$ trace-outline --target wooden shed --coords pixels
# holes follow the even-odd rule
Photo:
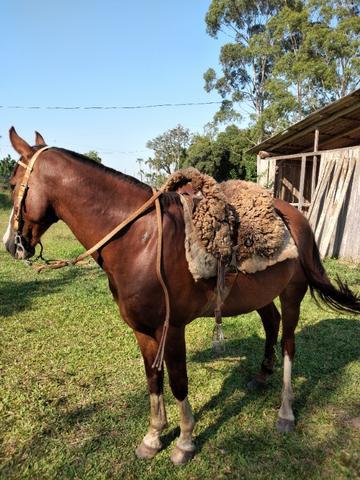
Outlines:
[[[322,256],[334,256],[360,261],[360,88],[350,94],[313,113],[304,119],[252,148],[249,152],[257,154],[258,182],[273,191],[274,196],[288,201],[306,214],[313,228]]]

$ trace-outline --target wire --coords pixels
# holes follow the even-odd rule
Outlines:
[[[191,106],[212,105],[217,104],[221,104],[221,101],[211,101],[209,102],[195,102],[173,103],[156,104],[142,105],[118,106],[30,106],[8,105],[0,105],[0,109],[17,109],[40,110],[119,110],[144,109],[157,108],[168,107]]]

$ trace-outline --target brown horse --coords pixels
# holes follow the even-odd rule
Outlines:
[[[97,164],[81,155],[59,148],[51,148],[41,153],[31,174],[20,212],[13,211],[3,240],[8,251],[16,258],[30,258],[43,233],[55,222],[60,219],[66,223],[83,246],[89,249],[153,195],[151,188],[133,178]],[[283,326],[281,340],[284,363],[282,401],[278,416],[277,426],[280,431],[291,431],[294,425],[292,402],[291,369],[295,351],[294,333],[299,317],[300,304],[308,287],[330,306],[341,310],[360,312],[360,301],[339,279],[337,288],[331,284],[323,268],[310,226],[302,214],[285,202],[275,199],[276,209],[285,221],[298,248],[299,259],[287,260],[270,267],[264,271],[249,275],[239,273],[223,306],[223,316],[231,316],[258,310],[266,332],[265,355],[259,372],[251,383],[252,387],[264,383],[273,370],[275,357],[274,347],[277,340],[280,318]],[[138,458],[151,458],[161,449],[160,436],[167,424],[163,395],[163,371],[152,368],[162,333],[165,310],[163,292],[156,274],[157,226],[155,209],[153,205],[92,256],[108,276],[109,286],[123,319],[133,329],[143,356],[150,397],[150,427],[136,451]],[[165,362],[168,370],[170,386],[179,406],[181,432],[171,456],[173,464],[182,464],[192,458],[195,448],[192,439],[194,421],[188,398],[188,382],[186,366],[185,326],[199,316],[213,316],[215,279],[195,282],[189,271],[184,249],[184,224],[182,206],[176,193],[166,193],[161,196],[164,241],[162,259],[163,277],[169,290],[171,309],[170,324],[165,349]],[[15,202],[24,176],[25,167],[33,156],[45,143],[41,135],[36,132],[36,145],[32,148],[11,128],[10,133],[11,144],[22,157],[10,181]],[[272,300],[279,296],[281,303],[281,317]],[[20,224],[14,221],[20,213]],[[19,238],[23,247],[19,249]]]

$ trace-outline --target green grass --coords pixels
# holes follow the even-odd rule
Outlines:
[[[168,456],[178,434],[178,416],[175,403],[166,383],[166,398],[169,426],[163,437],[164,450],[151,462],[136,460],[134,450],[147,430],[149,409],[145,378],[140,354],[132,332],[120,319],[117,308],[110,295],[105,275],[94,265],[45,272],[39,275],[21,262],[16,262],[1,248],[0,253],[0,439],[0,479],[134,479],[138,478],[161,479],[329,479],[356,478],[360,473],[360,431],[354,419],[360,416],[360,321],[356,318],[319,309],[307,295],[303,305],[297,336],[297,351],[293,377],[296,400],[294,404],[297,421],[296,429],[290,436],[276,433],[275,425],[281,390],[281,362],[265,393],[248,393],[245,385],[259,367],[263,351],[263,332],[257,313],[225,320],[227,343],[226,354],[216,357],[210,347],[213,324],[211,319],[197,319],[187,329],[188,363],[190,386],[189,396],[197,422],[194,432],[197,454],[190,464],[175,469]],[[63,224],[53,227],[44,239],[45,253],[49,258],[71,257],[82,250]],[[337,273],[354,288],[359,288],[360,270],[353,264],[329,260],[325,265],[332,277]],[[5,195],[0,200],[0,231],[6,230],[9,208]]]

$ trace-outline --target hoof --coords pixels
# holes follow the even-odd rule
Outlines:
[[[278,417],[276,426],[278,431],[284,433],[288,433],[294,430],[295,423],[294,420],[290,420],[282,418],[283,417]]]
[[[153,458],[159,451],[160,449],[153,448],[148,446],[143,442],[136,448],[135,453],[137,457],[137,458],[142,459],[149,460]]]
[[[187,451],[180,449],[177,445],[173,450],[171,454],[171,459],[172,463],[176,466],[183,465],[189,462],[194,457],[195,451]]]
[[[267,388],[267,384],[265,381],[261,381],[256,378],[256,377],[251,380],[251,381],[247,383],[247,389],[254,392],[261,391],[265,390]]]

